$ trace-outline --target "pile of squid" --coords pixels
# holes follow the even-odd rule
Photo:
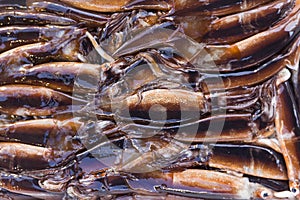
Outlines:
[[[41,1],[31,0],[27,1],[0,1],[0,199],[166,199],[300,199],[300,123],[299,119],[300,101],[300,0],[164,0],[57,0]]]

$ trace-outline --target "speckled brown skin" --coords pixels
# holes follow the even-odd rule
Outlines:
[[[205,110],[204,99],[203,95],[200,93],[194,93],[190,91],[177,89],[172,90],[164,89],[157,89],[153,90],[146,91],[141,94],[142,95],[141,99],[136,95],[126,98],[125,102],[126,102],[125,106],[130,109],[138,111],[141,110],[149,110],[154,104],[160,105],[164,107],[169,111],[179,111],[177,110],[186,111],[200,110],[199,111]],[[159,111],[161,110],[156,110]]]
[[[87,2],[86,2],[79,0],[72,1],[70,0],[60,0],[64,3],[66,3],[75,7],[82,9],[90,10],[100,12],[111,12],[122,11],[122,8],[131,2],[131,0],[112,1],[106,0],[101,0],[101,2],[100,2],[96,0],[91,0]]]
[[[83,146],[74,140],[70,137],[65,137],[62,135],[60,136],[56,136],[62,140],[60,142],[58,139],[47,147],[36,146],[23,143],[15,142],[0,142],[0,155],[2,159],[0,166],[1,169],[8,172],[17,173],[25,173],[34,175],[35,174],[39,175],[39,176],[47,174],[47,170],[53,171],[74,159],[76,153],[83,150]],[[71,141],[64,141],[69,140]]]
[[[278,86],[277,95],[278,95],[277,99],[276,108],[277,113],[275,121],[276,126],[277,130],[277,138],[279,142],[285,162],[286,162],[287,172],[290,184],[290,189],[295,195],[299,195],[300,167],[300,145],[299,138],[300,134],[299,117],[299,112],[297,107],[295,101],[294,95],[290,86],[288,82],[284,82]]]

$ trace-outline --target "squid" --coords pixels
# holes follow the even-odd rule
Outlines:
[[[90,64],[78,62],[53,62],[49,63],[45,63],[37,65],[29,65],[25,66],[18,70],[15,70],[14,73],[4,74],[0,75],[1,78],[0,83],[1,85],[10,84],[25,84],[38,86],[38,85],[70,94],[74,92],[75,93],[84,93],[89,92],[94,93],[98,91],[97,84],[100,79],[101,69],[102,71],[102,66],[95,64]]]
[[[46,25],[50,24],[55,25],[73,25],[77,22],[73,20],[68,18],[58,16],[49,14],[33,13],[26,12],[22,11],[1,11],[0,14],[0,26],[21,25],[27,25],[27,24],[35,26],[38,25]]]
[[[54,114],[58,112],[64,112],[62,111],[72,110],[72,97],[63,93],[55,91],[51,89],[46,88],[37,86],[19,85],[11,85],[5,86],[0,87],[1,105],[0,112],[8,114],[24,116],[28,115],[29,116],[46,116]],[[81,103],[83,101],[77,100]]]
[[[149,2],[147,1],[143,1],[125,0],[116,2],[112,2],[106,1],[99,3],[93,0],[91,0],[86,4],[79,0],[74,1],[66,0],[61,0],[61,2],[66,3],[72,6],[82,9],[94,11],[99,12],[118,12],[135,9],[146,9],[169,10],[173,8],[176,12],[187,11],[196,11],[211,15],[223,15],[238,12],[256,7],[265,3],[269,2],[271,0],[257,1],[251,1],[237,0],[230,2],[223,2],[216,0],[201,1],[201,2],[193,0],[185,1],[175,0],[177,1],[163,1],[163,2],[155,0]]]
[[[87,185],[91,186],[97,183],[98,185],[102,185],[104,187],[92,188],[92,193],[88,194],[79,186],[75,184],[70,185],[69,196],[82,198],[85,194],[91,197],[96,197],[100,198],[105,196],[105,191],[101,190],[101,188],[108,188],[113,195],[121,195],[133,193],[142,195],[165,196],[169,194],[178,196],[177,198],[183,197],[212,199],[221,198],[226,199],[252,197],[264,199],[272,199],[275,192],[256,183],[251,183],[248,178],[238,177],[219,172],[209,171],[211,170],[189,169],[182,172],[165,172],[158,171],[142,174],[134,174],[134,177],[126,179],[122,174],[109,173],[105,176],[97,179],[88,177],[82,180]],[[118,190],[118,188],[122,188],[122,190]],[[119,181],[113,181],[117,179]],[[188,182],[186,177],[188,177]]]
[[[246,70],[242,72],[231,73],[221,74],[219,78],[221,77],[223,82],[213,82],[215,87],[209,87],[210,90],[221,90],[225,87],[226,89],[230,89],[239,87],[240,85],[249,86],[253,85],[258,84],[270,78],[286,68],[290,69],[294,74],[298,69],[298,64],[300,60],[300,37],[293,41],[291,45],[280,55],[275,57],[269,61],[263,64],[254,70]],[[208,74],[204,74],[202,81],[203,81],[209,84],[211,79],[217,78],[215,77],[217,76]],[[294,77],[294,84],[295,88],[298,88],[296,79]]]
[[[73,30],[64,35],[59,35],[62,37],[46,42],[42,42],[25,45],[14,48],[8,51],[4,52],[0,54],[0,73],[9,73],[20,69],[20,67],[27,65],[38,64],[52,60],[65,61],[63,60],[74,61],[79,61],[78,56],[80,53],[80,43],[75,41],[83,35],[84,30],[78,29],[73,29]]]
[[[228,2],[224,2],[219,0],[213,0],[199,1],[193,0],[183,1],[177,0],[179,1],[175,1],[174,5],[175,9],[175,13],[179,15],[188,15],[192,12],[196,15],[203,15],[222,16],[240,12],[246,11],[263,5],[270,2],[270,0],[265,0],[261,1],[253,0],[249,1],[245,0],[236,0]]]
[[[296,37],[299,32],[299,21],[300,16],[299,12],[300,6],[300,2],[296,1],[296,4],[292,11],[289,13],[287,17],[282,20],[277,24],[269,29],[265,31],[238,42],[230,45],[216,46],[207,46],[206,49],[209,53],[210,52],[216,64],[223,67],[220,68],[221,71],[231,71],[245,69],[250,66],[257,64],[270,57],[282,49],[283,47],[291,42],[294,37]],[[266,53],[257,53],[264,47]]]
[[[300,160],[299,159],[299,143],[298,138],[299,130],[299,123],[298,108],[294,105],[296,105],[294,96],[291,88],[288,82],[284,82],[278,86],[277,97],[277,102],[276,106],[277,112],[275,122],[277,130],[277,136],[287,167],[287,171],[289,179],[290,188],[291,192],[298,196],[299,196],[299,168],[298,170]],[[285,113],[290,111],[290,114]]]
[[[268,1],[254,2],[263,5],[256,5],[260,7],[250,8],[243,10],[245,4],[251,4],[251,1],[240,2],[242,4],[239,8],[237,3],[236,7],[241,9],[241,11],[219,15],[213,12],[210,12],[206,9],[202,11],[192,7],[192,3],[190,9],[184,9],[176,11],[172,16],[175,23],[181,26],[185,34],[198,41],[210,44],[230,44],[246,38],[266,29],[273,25],[287,15],[292,7],[294,6],[294,1],[286,1],[276,1],[272,2]],[[217,2],[215,5],[217,9],[222,3],[227,4],[227,2]],[[232,6],[227,8],[229,12],[233,12]],[[181,1],[186,3],[190,3],[187,1]],[[228,2],[229,5],[232,2]]]
[[[88,1],[77,0],[37,1],[33,0],[24,5],[11,3],[0,6],[0,34],[1,38],[0,57],[0,178],[1,198],[86,199],[186,199],[191,198],[214,199],[268,199],[299,198],[299,155],[298,140],[299,124],[298,72],[300,56],[299,21],[299,0],[236,0],[230,1],[212,0],[162,1],[158,0]]]
[[[38,185],[38,179],[37,179],[27,176],[10,175],[8,176],[4,174],[1,174],[1,179],[0,177],[1,182],[0,187],[13,194],[9,194],[7,195],[11,198],[13,196],[14,196],[21,199],[27,199],[25,198],[34,199],[32,198],[40,199],[40,198],[57,200],[62,198],[64,194],[60,193],[54,193],[56,192],[50,193],[49,191],[45,190]]]
[[[16,122],[7,124],[0,125],[0,134],[1,140],[7,142],[12,141],[35,145],[37,146],[50,147],[55,144],[54,148],[59,148],[61,140],[70,140],[71,138],[70,146],[62,146],[61,148],[68,150],[68,148],[75,149],[77,147],[72,147],[72,137],[75,137],[82,124],[78,118],[72,119],[63,119],[65,120],[57,119],[43,119],[20,121]],[[69,141],[66,142],[61,144],[68,144]],[[74,141],[74,146],[76,143]]]
[[[103,1],[100,5],[98,1],[92,0],[86,3],[81,2],[83,1],[78,0],[74,1],[68,0],[61,0],[61,2],[66,3],[69,5],[82,9],[94,11],[99,12],[112,12],[129,10],[142,8],[143,9],[151,9],[164,10],[168,10],[172,7],[171,6],[167,1],[151,0],[150,2],[146,1],[139,1],[125,0],[113,2],[111,1]]]
[[[33,26],[29,27],[17,26],[12,26],[8,27],[4,27],[0,28],[1,44],[0,53],[1,53],[19,46],[40,42],[45,42],[51,40],[55,38],[58,38],[72,30],[74,28],[66,27],[59,27],[55,26],[49,27],[41,27]]]
[[[30,8],[38,12],[43,12],[43,11],[60,15],[64,17],[69,18],[77,22],[81,22],[91,27],[101,27],[105,25],[109,20],[110,22],[110,16],[106,14],[94,13],[87,11],[81,10],[74,8],[51,2],[45,2],[47,1],[39,2],[34,2],[31,4],[29,4]]]
[[[200,42],[203,42],[211,44],[219,44],[234,43],[253,35],[270,27],[275,25],[278,21],[285,17],[293,6],[293,0],[282,0],[278,1],[275,1],[268,4],[262,6],[253,10],[243,12],[219,18],[211,22],[209,26],[209,30],[201,39],[200,37]]]

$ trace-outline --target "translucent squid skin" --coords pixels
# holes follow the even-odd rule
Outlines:
[[[30,0],[24,5],[12,2],[0,6],[0,199],[144,199],[286,199],[299,198],[300,185],[299,128],[299,107],[300,15],[300,0],[166,0],[110,0],[60,0],[42,1]]]
[[[63,148],[61,151],[57,150],[53,150],[50,148],[41,147],[19,143],[11,142],[1,142],[0,147],[0,154],[3,159],[3,161],[0,166],[4,170],[12,172],[33,171],[40,170],[57,167],[63,165],[64,162],[66,162],[67,158],[75,155],[76,151],[75,149],[67,151],[63,151]],[[77,148],[81,147],[77,144]]]

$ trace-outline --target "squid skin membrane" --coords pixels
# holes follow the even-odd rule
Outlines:
[[[138,95],[133,95],[128,97],[120,102],[116,106],[112,105],[112,109],[116,109],[117,110],[122,108],[132,110],[139,111],[148,110],[155,104],[160,105],[165,108],[169,111],[176,111],[181,109],[181,111],[193,111],[193,109],[201,111],[206,109],[205,108],[203,96],[201,93],[195,93],[185,90],[179,90],[157,89],[155,90],[150,90],[142,93],[142,98],[141,101]],[[152,111],[159,111],[164,108],[156,107],[158,108]]]
[[[75,183],[72,184],[71,194],[80,197],[87,196],[92,197],[103,197],[105,193],[102,188],[108,188],[112,194],[130,194],[133,190],[135,194],[146,195],[144,194],[153,195],[159,195],[159,196],[168,194],[171,195],[175,195],[180,199],[185,197],[196,198],[209,198],[216,199],[220,198],[225,199],[252,197],[267,199],[272,199],[274,191],[259,184],[250,182],[248,178],[235,176],[220,172],[209,170],[189,169],[178,172],[169,172],[157,171],[142,173],[133,173],[131,178],[118,174],[111,174],[106,172],[100,173],[104,169],[100,170],[98,176],[94,173],[87,174],[80,181],[85,182],[87,187],[91,189],[92,193],[86,193],[83,187]],[[100,185],[105,187],[94,187]],[[189,181],[186,180],[187,176]]]
[[[135,146],[124,145],[121,151],[116,152],[116,154],[121,155],[117,165],[112,167],[119,168],[124,172],[126,171],[139,173],[148,168],[153,164],[152,168],[161,169],[164,171],[182,171],[190,168],[205,167],[209,167],[214,168],[228,172],[235,172],[251,176],[286,181],[288,180],[287,171],[284,159],[281,153],[277,152],[270,148],[248,144],[244,141],[233,144],[226,143],[220,140],[218,144],[204,144],[198,141],[192,142],[182,151],[178,150],[182,148],[180,142],[173,141],[166,138],[162,140],[159,135],[146,135],[142,138],[134,137],[128,140]],[[178,153],[172,156],[172,162],[166,163],[170,157],[166,156],[172,154],[171,149]],[[143,149],[143,153],[138,155],[134,155],[137,151],[134,149]],[[120,138],[119,143],[126,142],[126,140]],[[105,158],[104,154],[103,157],[98,157],[100,162]],[[148,162],[138,162],[144,159]],[[103,146],[109,148],[109,144]],[[245,155],[241,158],[241,152]],[[151,145],[152,149],[146,148]],[[178,136],[179,137],[174,139],[177,140],[182,136]],[[175,146],[174,150],[171,146]],[[161,154],[161,158],[157,156]],[[155,163],[161,163],[161,165]]]
[[[233,11],[232,6],[228,11],[230,12],[219,16],[213,11],[197,9],[193,7],[198,3],[203,5],[203,7],[207,6],[206,2],[191,1],[190,8],[185,8],[177,10],[175,4],[175,12],[172,16],[176,24],[182,26],[185,34],[199,42],[210,44],[230,44],[258,33],[267,29],[286,16],[294,4],[294,0],[281,0],[273,2],[265,1],[255,2],[261,6],[251,9],[245,9],[245,4],[247,3],[252,4],[248,1],[238,2],[244,5],[240,5],[241,11],[237,12],[229,13]],[[222,3],[227,4],[233,3],[231,2],[223,2],[214,3],[218,9]],[[188,5],[181,5],[188,7],[189,1],[177,1],[180,3],[185,3]]]

